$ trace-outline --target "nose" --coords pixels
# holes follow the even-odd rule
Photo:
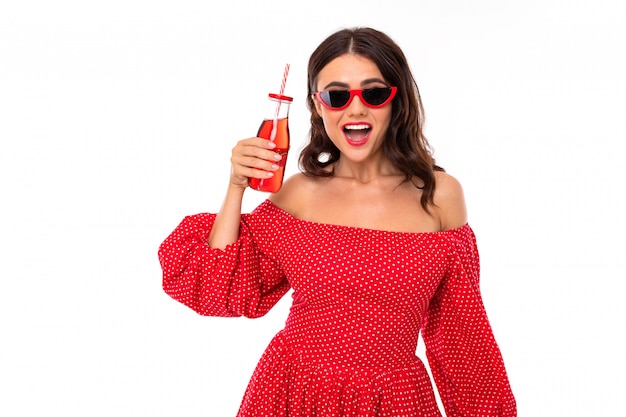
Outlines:
[[[360,96],[356,95],[354,95],[351,100],[346,110],[349,114],[365,114],[366,110],[366,107],[362,100]]]

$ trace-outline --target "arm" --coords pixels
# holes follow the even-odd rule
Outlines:
[[[277,158],[272,150],[274,144],[258,137],[241,140],[233,149],[231,160],[232,166],[229,186],[219,214],[203,214],[186,217],[159,247],[159,258],[163,271],[163,289],[168,295],[202,315],[258,317],[266,313],[288,290],[289,286],[276,262],[260,250],[254,242],[253,233],[264,233],[264,220],[262,215],[241,215],[243,193],[247,189],[248,177],[270,177],[275,167],[269,160]]]
[[[474,235],[468,225],[454,232],[449,270],[430,303],[426,320],[422,329],[427,357],[447,415],[451,417],[479,416],[484,417],[513,417],[517,416],[515,399],[510,387],[502,356],[491,329],[479,290],[479,259]]]
[[[441,230],[453,230],[450,264],[448,272],[430,303],[423,329],[427,357],[446,412],[449,417],[481,416],[488,417],[516,417],[516,404],[509,383],[502,356],[493,334],[482,300],[479,286],[480,266],[475,236],[467,223],[467,215],[463,191],[459,182],[453,177],[444,173],[437,173],[437,186],[435,196],[436,210],[440,220]]]
[[[274,162],[283,158],[272,150],[276,146],[273,142],[256,137],[239,141],[232,151],[230,182],[222,205],[208,238],[209,245],[214,248],[223,249],[238,239],[243,195],[248,185],[248,179],[252,177],[257,178],[270,178],[278,167]]]

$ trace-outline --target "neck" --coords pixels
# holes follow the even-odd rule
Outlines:
[[[358,162],[348,160],[340,157],[340,158],[334,165],[334,176],[347,179],[351,179],[360,183],[368,183],[373,182],[381,178],[386,177],[402,175],[402,173],[394,167],[388,159],[382,158],[376,161]]]

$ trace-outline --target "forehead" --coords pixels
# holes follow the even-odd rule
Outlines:
[[[383,77],[377,65],[371,60],[360,55],[350,54],[344,54],[330,61],[319,73],[317,79],[317,86],[320,90],[330,83],[341,83],[355,88],[360,86],[364,80],[377,79],[383,80]]]

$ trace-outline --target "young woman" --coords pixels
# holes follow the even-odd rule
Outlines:
[[[436,165],[422,132],[423,114],[418,90],[403,52],[389,36],[368,27],[337,31],[321,43],[309,59],[307,104],[311,112],[310,142],[300,154],[301,173],[295,175],[251,213],[241,214],[242,200],[249,178],[269,178],[277,168],[278,157],[269,141],[255,137],[239,141],[232,151],[230,182],[220,213],[187,216],[160,247],[159,254],[164,274],[163,287],[169,295],[203,315],[260,317],[266,313],[289,289],[293,289],[293,303],[284,329],[275,336],[261,359],[248,386],[239,411],[239,417],[354,416],[441,416],[427,371],[415,353],[420,332],[424,339],[428,360],[447,416],[516,416],[516,406],[501,355],[485,313],[479,289],[479,261],[475,237],[468,223],[462,189],[458,181]]]

